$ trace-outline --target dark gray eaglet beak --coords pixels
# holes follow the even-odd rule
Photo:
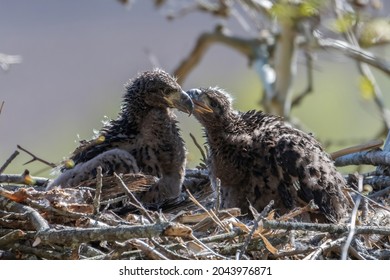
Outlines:
[[[202,91],[199,89],[195,88],[195,89],[188,90],[187,93],[191,98],[195,106],[195,109],[194,107],[195,112],[202,114],[203,113],[212,113],[213,111],[210,107],[202,98]]]
[[[192,114],[194,107],[194,105],[191,99],[186,92],[182,91],[175,94],[171,95],[169,99],[167,98],[166,98],[168,102],[172,104],[173,106],[174,107],[181,111],[189,114],[190,115]]]

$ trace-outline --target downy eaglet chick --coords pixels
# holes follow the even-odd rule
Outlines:
[[[218,88],[203,88],[186,91],[194,102],[194,115],[204,128],[209,149],[210,171],[214,178],[219,178],[221,182],[221,206],[225,208],[238,207],[247,212],[250,204],[260,211],[273,199],[276,209],[282,214],[298,206],[304,205],[313,200],[319,208],[319,220],[327,220],[331,222],[338,222],[346,213],[348,202],[342,190],[346,183],[343,177],[336,169],[330,157],[312,136],[292,127],[284,122],[280,117],[266,114],[259,111],[239,112],[232,109],[232,100],[229,94]]]
[[[93,178],[96,174],[96,167],[102,166],[103,174],[122,173],[142,173],[158,177],[159,181],[152,187],[150,191],[142,194],[141,200],[148,203],[157,203],[177,197],[180,193],[185,171],[186,159],[186,150],[180,134],[173,108],[191,114],[193,109],[193,104],[190,98],[181,88],[174,78],[164,71],[159,69],[141,73],[127,84],[120,112],[117,118],[108,122],[100,131],[96,139],[85,141],[74,151],[70,158],[75,168],[69,169],[62,168],[62,173],[49,185],[48,189],[58,186],[65,187],[75,187],[85,180]]]

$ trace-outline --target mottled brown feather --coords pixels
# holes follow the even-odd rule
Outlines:
[[[95,168],[101,164],[104,174],[110,174],[114,172],[135,173],[139,172],[161,178],[152,188],[150,192],[143,194],[143,202],[158,203],[179,195],[184,177],[184,173],[186,161],[186,152],[172,108],[177,106],[168,100],[174,95],[180,96],[187,107],[188,111],[192,110],[193,105],[188,95],[184,92],[174,78],[162,70],[158,69],[152,71],[143,72],[127,84],[120,112],[117,119],[109,121],[100,131],[96,139],[89,141],[83,141],[70,158],[76,166],[69,170],[62,168],[62,173],[48,188],[57,186],[68,187],[76,186],[85,180],[93,178],[96,173]]]
[[[195,104],[194,115],[204,127],[209,150],[210,162],[209,167],[213,176],[221,180],[222,207],[239,207],[248,212],[249,201],[257,210],[262,210],[271,200],[275,200],[275,206],[280,213],[285,213],[290,210],[312,200],[318,205],[321,215],[331,222],[337,222],[346,214],[347,202],[342,190],[346,183],[344,179],[336,169],[329,156],[312,136],[290,126],[279,117],[256,111],[251,111],[244,113],[233,110],[230,96],[222,90],[217,88],[188,90],[188,92]]]

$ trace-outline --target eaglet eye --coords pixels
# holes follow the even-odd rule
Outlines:
[[[218,107],[218,105],[216,101],[212,100],[210,100],[209,105],[214,108]]]

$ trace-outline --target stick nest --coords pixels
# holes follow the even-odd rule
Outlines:
[[[389,241],[390,229],[389,192],[381,190],[383,194],[368,200],[363,198],[360,208],[353,219],[354,223],[329,224],[297,222],[294,217],[308,211],[314,211],[315,207],[312,203],[279,217],[274,214],[272,202],[260,213],[253,209],[252,214],[255,219],[248,219],[238,208],[228,209],[215,209],[217,195],[211,189],[207,170],[203,169],[188,170],[183,186],[182,196],[174,201],[168,201],[154,210],[152,205],[142,205],[133,194],[147,190],[149,186],[155,182],[156,178],[139,174],[131,174],[102,177],[84,183],[77,188],[54,189],[46,192],[44,185],[49,181],[44,178],[33,178],[26,172],[22,175],[0,175],[0,249],[0,259],[195,259],[339,259],[344,251],[349,259],[390,259],[390,248]],[[348,236],[353,237],[348,242]]]

